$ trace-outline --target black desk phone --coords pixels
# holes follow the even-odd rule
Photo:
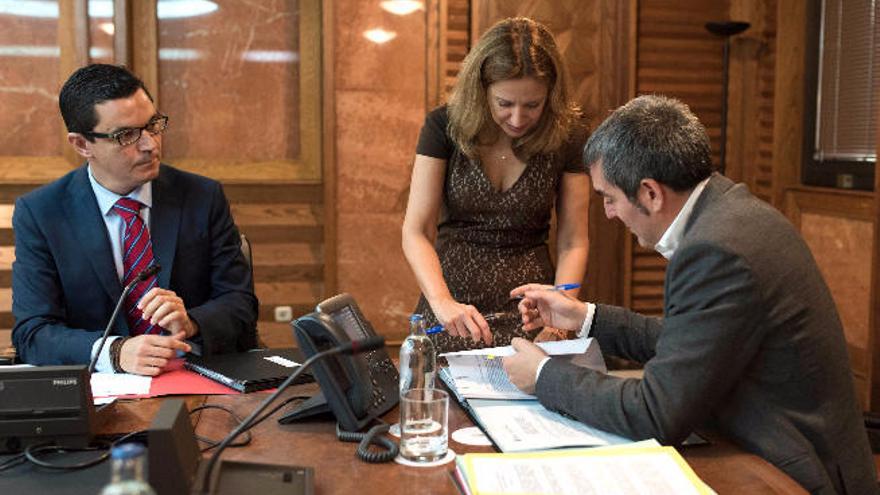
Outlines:
[[[384,348],[357,355],[334,355],[315,362],[313,372],[328,406],[336,418],[341,429],[352,432],[360,431],[376,418],[380,417],[396,406],[399,400],[399,379],[397,370]],[[294,333],[305,358],[349,341],[359,340],[376,335],[374,329],[361,312],[351,295],[344,293],[319,303],[315,311],[292,322]],[[286,422],[295,420],[295,412],[279,421]]]

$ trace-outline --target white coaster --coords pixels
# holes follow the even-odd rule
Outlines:
[[[430,462],[415,462],[403,458],[399,455],[394,459],[396,463],[407,466],[416,467],[431,467],[440,466],[450,462],[456,457],[456,453],[449,447],[446,454],[443,458]]]
[[[400,425],[399,423],[395,423],[390,426],[388,433],[392,436],[396,438],[400,438]]]
[[[464,445],[477,446],[491,446],[492,442],[479,427],[473,426],[459,429],[453,432],[451,436],[454,441]]]

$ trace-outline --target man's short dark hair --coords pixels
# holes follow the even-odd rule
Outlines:
[[[129,97],[136,93],[138,89],[143,89],[152,102],[152,97],[142,81],[125,67],[107,64],[92,64],[76,70],[64,83],[59,96],[59,105],[62,117],[69,132],[88,132],[93,131],[98,122],[98,118],[95,105],[111,100]]]
[[[601,160],[604,177],[612,185],[622,190],[629,199],[634,202],[642,180],[648,178],[653,179],[677,192],[689,191],[713,172],[710,151],[710,143],[705,128],[685,104],[675,99],[658,95],[644,95],[636,98],[616,110],[593,133],[584,148],[583,159],[590,169]]]

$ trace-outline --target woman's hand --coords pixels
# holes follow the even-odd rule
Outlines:
[[[431,304],[432,309],[440,324],[444,326],[448,334],[455,336],[470,337],[476,342],[483,341],[488,345],[492,345],[492,335],[487,322],[476,308],[471,305],[462,304],[450,298],[439,301]]]

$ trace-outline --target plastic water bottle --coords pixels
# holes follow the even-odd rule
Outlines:
[[[425,322],[423,316],[419,314],[413,314],[410,318],[410,334],[401,345],[399,362],[400,370],[400,393],[413,388],[434,388],[434,383],[436,372],[436,353],[433,342],[425,333]]]
[[[135,443],[129,443],[116,446],[111,450],[112,468],[111,482],[102,489],[99,495],[157,495],[144,478],[145,449],[142,445]]]

